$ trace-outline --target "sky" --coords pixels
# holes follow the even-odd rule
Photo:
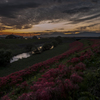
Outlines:
[[[0,0],[0,34],[9,33],[30,33],[35,34],[35,35],[40,33],[41,34],[45,33],[49,34],[51,32],[64,32],[65,34],[69,34],[81,32],[85,31],[89,32],[93,32],[100,33],[100,0]]]

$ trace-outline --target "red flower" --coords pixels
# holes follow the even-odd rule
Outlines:
[[[77,83],[81,82],[83,79],[83,78],[76,73],[73,73],[70,77],[70,78],[72,82]]]
[[[86,69],[85,66],[87,66],[83,63],[81,62],[75,65],[75,67],[76,70],[82,70],[82,71]]]

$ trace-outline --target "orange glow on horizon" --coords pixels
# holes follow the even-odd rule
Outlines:
[[[63,33],[66,34],[73,34],[71,33]]]
[[[24,36],[32,36],[41,35],[41,33],[46,33],[48,34],[54,32],[63,32],[65,34],[77,34],[83,31],[88,31],[93,32],[91,31],[100,32],[100,27],[99,25],[91,26],[93,27],[88,27],[90,25],[94,23],[89,24],[91,23],[87,24],[89,23],[81,23],[75,24],[71,24],[70,21],[66,22],[65,20],[60,21],[56,23],[50,23],[50,21],[48,20],[46,21],[42,21],[38,24],[32,26],[32,28],[26,29],[9,29],[0,31],[0,35],[4,35],[5,33],[5,35],[12,34]],[[84,26],[88,26],[86,27]]]
[[[10,35],[10,34],[22,36],[36,36],[41,34],[38,33],[17,33],[7,32],[3,32],[1,33],[0,31],[0,35]]]

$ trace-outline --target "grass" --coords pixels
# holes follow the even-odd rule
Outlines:
[[[80,84],[80,88],[77,92],[75,96],[75,98],[78,98],[73,100],[100,100],[100,98],[97,97],[100,97],[100,87],[99,89],[100,85],[100,65],[99,67],[100,63],[99,58],[100,58],[100,54],[96,54],[92,56],[91,59],[85,60],[84,61],[85,65],[86,63],[86,71],[84,71],[84,81]],[[16,62],[12,63],[10,67],[2,69],[0,71],[0,75],[2,72],[2,76],[5,72],[7,75],[7,71],[9,73],[9,72],[11,73],[18,70],[24,69],[25,68],[31,65],[31,63],[38,63],[38,62],[46,60],[52,57],[60,54],[64,52],[69,49],[68,44],[69,43],[65,44],[67,43],[60,45],[57,47],[51,50],[46,51],[41,54],[37,55],[34,55],[26,59],[23,59]],[[27,81],[29,84],[34,81],[38,81],[36,80],[41,77],[42,74],[41,73],[37,73],[36,75],[31,77],[27,79]],[[31,92],[27,90],[26,89],[25,91],[21,89],[23,88],[15,88],[17,87],[13,88],[11,92],[9,93],[12,93],[12,91],[16,91],[15,92],[19,97],[19,94],[22,94],[18,92],[22,91],[20,92],[24,93],[22,92],[26,92],[24,91]],[[65,59],[64,59],[60,62],[58,63],[65,63],[67,59],[77,56],[76,54],[72,54],[71,56]],[[16,96],[11,95],[13,99],[11,100],[16,100],[17,96],[15,95]],[[81,41],[88,46],[86,43],[88,41]],[[57,64],[53,64],[52,67],[56,65]],[[78,54],[81,52],[76,53]],[[72,100],[72,98],[69,99]],[[7,70],[6,72],[5,69]],[[23,66],[22,64],[23,62]],[[13,72],[11,72],[10,71],[12,71]],[[4,73],[3,71],[4,70]]]
[[[22,39],[0,39],[0,49],[3,49],[1,48],[5,49],[9,49],[13,52],[12,53],[13,56],[21,53],[26,52],[26,51],[25,47],[30,44],[35,45],[43,43],[52,41],[54,39],[48,39],[44,38],[46,39],[26,39],[28,40]]]
[[[87,96],[91,95],[92,97],[93,98],[95,96],[98,98],[96,99],[90,99],[93,100],[100,100],[100,65],[99,67],[100,63],[100,60],[99,62],[100,57],[100,53],[99,55],[95,55],[92,59],[88,60],[88,62],[84,62],[87,66],[86,72],[85,70],[84,73],[84,81],[81,83],[80,88],[81,86],[80,92],[82,90],[83,93],[87,93],[88,95]]]
[[[0,39],[0,43],[9,44],[22,44],[35,43],[44,42],[48,41],[48,39],[44,38],[42,39],[37,40],[39,39],[26,39],[28,40],[24,39]],[[49,41],[50,40],[52,39],[49,39]]]
[[[40,54],[34,55],[30,56],[32,57],[22,59],[18,61],[12,63],[8,66],[4,68],[0,68],[0,77],[5,76],[9,74],[23,69],[33,65],[33,64],[44,61],[58,55],[63,53],[67,51],[69,49],[69,45],[68,44],[70,43],[65,43],[60,45],[59,45],[53,49],[49,50],[46,51]]]

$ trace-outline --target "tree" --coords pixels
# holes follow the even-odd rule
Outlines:
[[[56,37],[55,39],[58,43],[58,44],[62,43],[62,37],[60,36]]]
[[[12,52],[9,50],[0,49],[0,66],[3,66],[4,67],[8,65],[9,64],[12,57]]]
[[[55,40],[54,40],[50,43],[52,43],[55,48],[58,44],[59,43]]]
[[[49,50],[52,46],[54,44],[50,43],[45,43],[42,48],[43,51]]]

